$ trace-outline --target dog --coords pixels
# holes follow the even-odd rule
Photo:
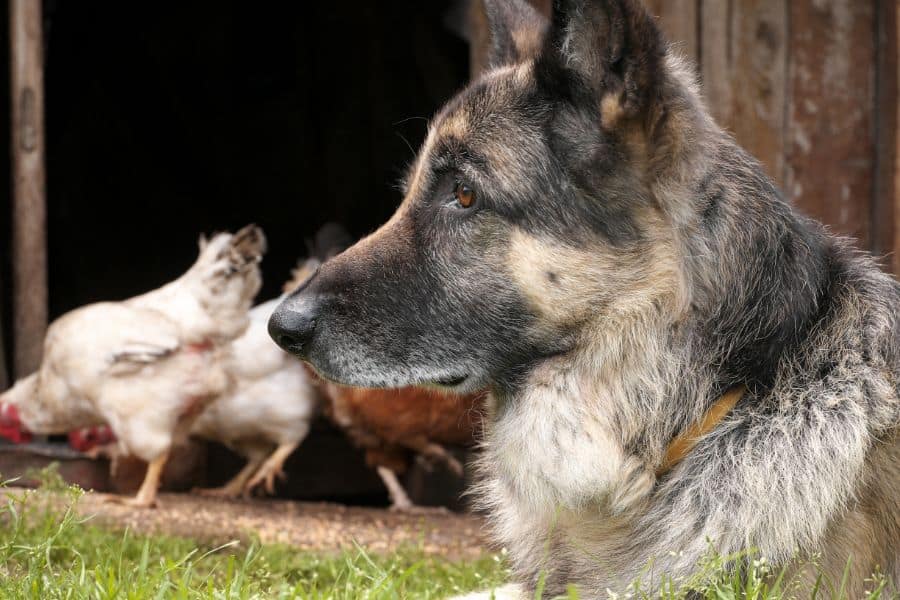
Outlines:
[[[530,597],[540,585],[548,598],[575,586],[583,599],[604,597],[640,578],[645,591],[688,578],[712,547],[726,557],[753,549],[774,567],[811,584],[816,573],[805,566],[814,558],[820,573],[839,585],[847,566],[847,597],[861,597],[866,579],[877,569],[898,580],[900,561],[900,284],[879,270],[874,261],[790,206],[752,158],[714,123],[702,100],[691,70],[669,50],[653,19],[637,0],[557,0],[547,20],[521,0],[486,2],[493,37],[489,69],[438,112],[405,182],[403,203],[385,225],[321,267],[317,274],[283,301],[268,326],[278,344],[308,361],[323,378],[355,386],[384,387],[431,385],[466,393],[487,386],[491,398],[476,494],[510,560],[517,584],[503,591],[512,597]],[[732,558],[730,567],[740,571],[750,559]]]

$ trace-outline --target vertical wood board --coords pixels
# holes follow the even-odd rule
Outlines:
[[[650,12],[658,18],[660,26],[666,35],[671,45],[672,49],[696,64],[700,61],[698,26],[699,20],[699,0],[646,0],[645,4]]]
[[[33,371],[39,364],[47,321],[47,264],[44,141],[44,113],[41,0],[11,0],[9,7],[10,12],[12,123],[13,185],[14,190],[12,238],[13,268],[13,311],[15,375],[21,377]]]
[[[791,28],[785,188],[786,194],[804,211],[828,224],[834,232],[855,237],[863,248],[869,248],[871,236],[871,202],[874,182],[875,152],[873,134],[873,117],[876,50],[873,2],[853,0],[793,0],[789,3]]]

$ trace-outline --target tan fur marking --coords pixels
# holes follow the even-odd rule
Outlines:
[[[420,193],[423,175],[423,165],[427,164],[432,149],[434,145],[437,134],[436,128],[430,126],[428,134],[421,150],[418,156],[414,173],[409,183],[406,198],[415,197]],[[405,199],[398,212],[409,202]]]
[[[600,106],[601,112],[601,121],[604,128],[608,130],[616,127],[624,114],[624,111],[618,94],[611,93],[604,96],[601,100]]]
[[[663,305],[675,310],[679,305],[680,289],[677,263],[670,244],[663,240],[640,252],[622,252],[601,244],[588,248],[579,248],[561,245],[534,237],[517,229],[512,235],[509,254],[507,259],[510,271],[525,296],[536,310],[554,325],[581,324],[606,318],[612,315],[622,315],[646,310],[656,305]]]
[[[516,29],[512,33],[513,42],[521,58],[529,58],[538,56],[542,47],[543,41],[543,30],[529,27]]]
[[[467,112],[462,110],[457,110],[441,122],[439,126],[439,132],[440,136],[449,138],[464,139],[468,136],[469,122]]]

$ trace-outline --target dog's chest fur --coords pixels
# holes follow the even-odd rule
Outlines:
[[[578,374],[572,370],[558,371],[547,368],[544,373],[538,373],[533,383],[498,412],[496,421],[489,434],[487,451],[497,477],[503,481],[517,502],[536,514],[553,513],[560,507],[576,510],[599,503],[604,500],[598,493],[606,488],[625,459],[620,440],[609,417],[624,401],[579,380]]]
[[[629,520],[619,515],[620,509],[634,504],[652,491],[655,481],[646,458],[628,453],[626,441],[653,420],[647,413],[662,390],[647,388],[646,381],[664,381],[666,377],[646,377],[639,370],[657,362],[622,359],[632,352],[619,353],[616,361],[598,350],[580,353],[580,359],[551,360],[535,369],[516,397],[496,402],[480,463],[483,478],[478,492],[482,503],[490,512],[496,536],[518,562],[514,568],[530,579],[549,569],[564,577],[560,569],[577,568],[561,556],[578,556],[579,538],[590,547],[590,555],[615,556],[615,551],[629,535]],[[647,347],[633,355],[646,357]],[[651,459],[655,451],[647,446]]]

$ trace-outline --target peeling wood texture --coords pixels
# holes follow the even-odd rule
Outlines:
[[[700,74],[704,85],[702,91],[709,107],[720,124],[727,129],[733,130],[733,94],[734,64],[732,32],[734,20],[732,18],[734,0],[700,0],[700,19],[698,23],[700,42],[703,55],[700,59]]]
[[[900,275],[900,132],[896,131],[900,123],[900,33],[900,13],[894,0],[884,0],[885,3],[893,5],[894,18],[893,37],[887,44],[887,51],[892,55],[894,80],[892,89],[889,93],[893,94],[894,99],[893,106],[887,104],[887,110],[894,110],[894,139],[895,143],[894,154],[894,167],[893,174],[894,184],[893,201],[891,205],[894,214],[893,243],[893,259],[894,273]]]
[[[4,306],[4,300],[8,295],[4,280],[0,277],[0,392],[5,390],[11,385],[7,363],[6,340],[3,324]]]
[[[900,120],[900,45],[897,40],[900,27],[900,13],[897,0],[879,0],[877,17],[878,29],[878,61],[876,86],[878,97],[876,135],[878,154],[877,176],[873,217],[875,226],[873,248],[878,255],[884,257],[884,265],[900,275],[900,136],[897,131]]]
[[[674,50],[696,64],[700,63],[700,52],[698,18],[699,14],[699,0],[647,0],[645,3],[652,14],[658,18],[660,26],[667,34]],[[721,3],[725,0],[717,0]]]
[[[854,236],[863,248],[870,248],[872,224],[871,204],[874,192],[875,146],[873,137],[874,127],[876,45],[875,40],[874,3],[870,0],[803,0],[790,2],[791,23],[788,122],[786,154],[788,158],[785,180],[786,194],[803,210],[830,225],[834,232]]]
[[[786,60],[788,29],[787,0],[701,0],[699,23],[702,53],[700,60],[704,95],[711,110],[719,123],[736,137],[747,150],[760,160],[767,172],[779,185],[783,184],[785,164]]]
[[[20,377],[32,372],[39,365],[47,323],[47,265],[44,145],[44,117],[41,0],[11,0],[9,4],[10,13],[12,122],[13,188],[13,231],[12,235],[13,269],[13,315],[15,376]]]
[[[0,323],[0,390],[4,390],[8,388],[10,382],[6,364],[6,356],[3,329],[2,323]],[[2,295],[2,285],[0,285],[0,295]],[[2,314],[2,304],[0,304],[0,314]]]
[[[483,0],[469,0],[469,40],[470,60],[469,71],[473,80],[486,69],[491,43],[489,28],[484,6]]]
[[[893,269],[900,274],[900,225],[897,172],[897,0],[696,0],[696,10],[689,1],[645,0],[675,47],[692,57],[694,47],[705,98],[716,119],[749,151],[759,159],[768,173],[800,209],[826,223],[834,232],[855,237],[860,247],[884,256],[893,254]]]

